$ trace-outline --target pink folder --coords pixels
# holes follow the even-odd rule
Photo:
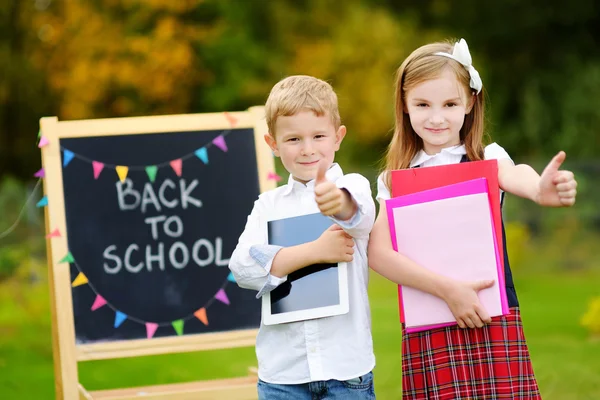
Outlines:
[[[390,199],[386,201],[392,244],[395,249],[421,265],[437,273],[460,280],[470,280],[492,279],[496,281],[494,286],[479,292],[480,301],[491,316],[505,315],[509,313],[505,289],[503,271],[491,209],[487,181],[484,177],[464,182]],[[409,287],[402,287],[402,305],[407,333],[457,324],[445,301],[434,296]]]

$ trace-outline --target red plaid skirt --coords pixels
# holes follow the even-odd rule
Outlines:
[[[506,399],[541,399],[531,362],[523,331],[519,308],[512,308],[509,316],[493,318],[490,324],[478,329],[462,329],[456,326],[415,333],[406,333],[403,328],[402,350],[403,354],[402,365],[403,400]]]

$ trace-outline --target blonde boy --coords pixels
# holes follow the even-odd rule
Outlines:
[[[334,157],[346,133],[346,128],[341,125],[336,94],[328,83],[310,76],[291,76],[280,81],[273,87],[266,104],[266,117],[269,130],[265,140],[290,174],[287,184],[260,195],[256,202],[230,261],[229,267],[240,287],[256,290],[258,298],[285,282],[288,274],[312,264],[348,262],[349,312],[343,315],[270,326],[261,324],[256,345],[259,368],[258,399],[374,399],[372,370],[375,364],[370,327],[370,312],[367,294],[368,272],[366,249],[375,214],[369,181],[357,174],[344,175]],[[319,212],[331,218],[332,226],[315,241],[286,248],[266,244],[266,221]]]

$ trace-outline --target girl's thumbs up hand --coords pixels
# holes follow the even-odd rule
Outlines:
[[[542,173],[539,186],[536,202],[542,206],[557,207],[567,207],[571,206],[575,203],[577,183],[572,172],[564,170],[559,170],[566,157],[565,152],[560,151],[548,164]]]

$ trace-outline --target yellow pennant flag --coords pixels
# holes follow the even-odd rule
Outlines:
[[[72,287],[75,287],[89,283],[88,282],[88,280],[86,276],[85,276],[81,271],[72,283]]]
[[[121,182],[123,183],[127,177],[128,173],[128,167],[126,166],[116,166],[116,171],[118,175]]]

